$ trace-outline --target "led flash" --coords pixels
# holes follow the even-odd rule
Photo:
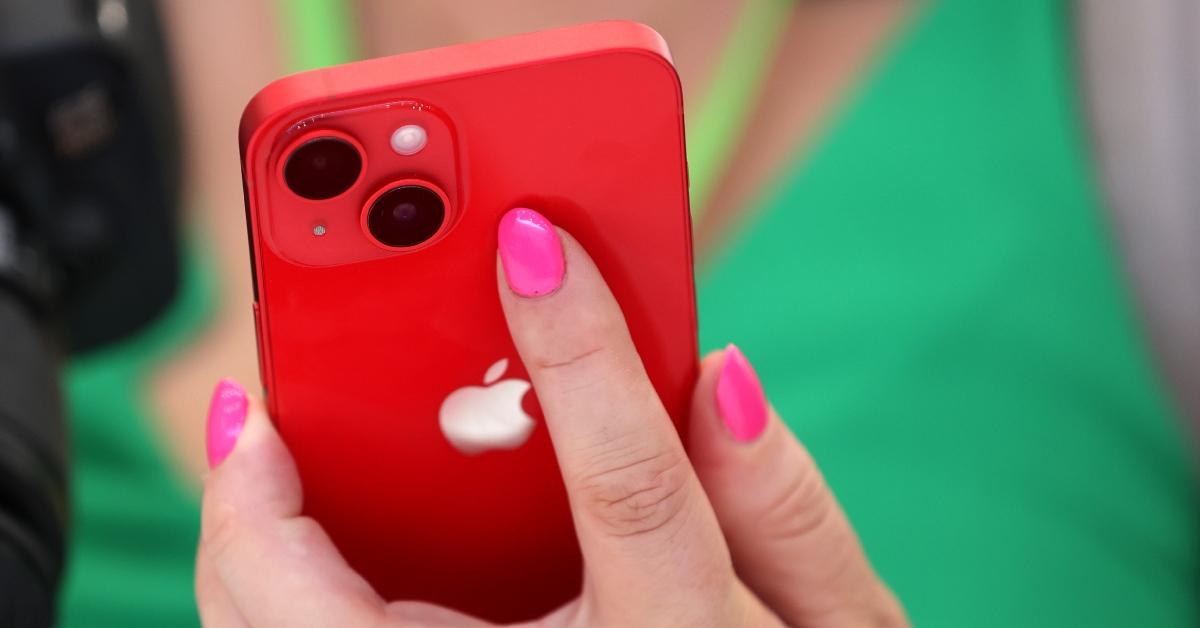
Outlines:
[[[412,155],[421,151],[426,145],[428,139],[426,130],[422,126],[409,124],[402,126],[395,130],[392,135],[390,141],[390,145],[395,152],[402,155]]]

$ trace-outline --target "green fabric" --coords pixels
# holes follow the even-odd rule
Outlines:
[[[345,0],[275,0],[276,11],[281,29],[280,36],[286,56],[286,63],[290,71],[297,72],[352,61],[358,57],[356,42],[357,38],[348,4]]]
[[[690,178],[690,199],[693,216],[698,219],[707,208],[711,196],[735,151],[754,105],[758,102],[772,61],[777,55],[795,6],[795,0],[748,0],[740,11],[716,66],[705,96],[696,107],[687,124],[687,159]]]
[[[730,245],[702,275],[699,296],[703,348],[735,340],[755,364],[773,403],[814,454],[860,533],[875,564],[903,601],[917,626],[1200,626],[1200,514],[1180,422],[1154,374],[1118,265],[1086,146],[1073,62],[1069,2],[946,0],[927,4],[801,165],[789,170]]]
[[[149,328],[122,343],[74,360],[66,370],[65,385],[71,427],[72,467],[72,520],[67,572],[60,609],[60,626],[81,628],[178,627],[199,625],[194,599],[192,568],[199,529],[198,493],[169,460],[142,394],[154,363],[194,334],[207,319],[214,303],[214,279],[209,268],[194,255],[186,260],[180,293],[165,314]]]

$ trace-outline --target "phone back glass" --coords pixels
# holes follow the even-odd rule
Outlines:
[[[527,442],[517,448],[466,455],[450,445],[439,426],[439,407],[452,390],[484,384],[485,372],[501,359],[509,360],[503,379],[528,379],[507,330],[497,293],[496,229],[503,212],[518,206],[532,207],[575,236],[591,254],[620,303],[647,371],[676,425],[683,427],[697,366],[691,247],[680,89],[660,38],[646,27],[615,21],[352,64],[288,77],[265,88],[247,108],[242,127],[243,162],[256,280],[256,309],[263,380],[271,414],[296,459],[304,489],[304,510],[322,524],[347,559],[388,599],[423,599],[502,622],[536,617],[569,600],[580,588],[581,562],[564,488],[534,393],[521,402],[536,424]],[[455,207],[452,227],[435,243],[412,252],[387,251],[370,243],[359,222],[367,199],[394,180],[423,179],[441,186]],[[363,175],[350,191],[327,202],[301,199],[287,189],[278,172],[297,139],[322,128],[352,137],[365,154]],[[430,141],[423,162],[396,154],[388,144],[392,130],[416,119],[429,128]]]

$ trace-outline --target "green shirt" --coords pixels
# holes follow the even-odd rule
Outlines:
[[[1072,17],[1068,3],[1039,0],[945,0],[927,5],[877,66],[813,152],[786,173],[699,283],[702,347],[736,341],[756,366],[773,403],[820,463],[876,565],[920,626],[1191,626],[1200,622],[1200,520],[1180,423],[1156,377],[1123,280],[1090,160],[1073,65]]]

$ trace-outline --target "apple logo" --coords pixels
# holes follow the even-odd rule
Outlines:
[[[444,399],[439,412],[439,424],[447,440],[460,452],[471,455],[492,449],[515,449],[527,440],[535,424],[534,420],[525,413],[521,406],[522,399],[531,386],[530,382],[519,379],[507,379],[498,381],[508,368],[508,358],[502,358],[487,369],[483,379],[484,386],[466,386],[453,391]]]

